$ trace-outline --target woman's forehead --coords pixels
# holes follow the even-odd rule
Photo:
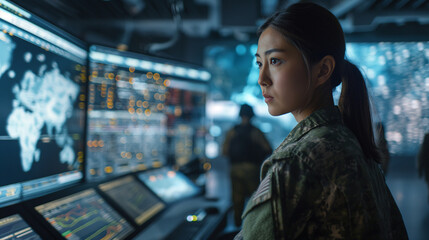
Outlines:
[[[288,52],[296,48],[287,40],[285,36],[278,31],[273,28],[269,27],[267,29],[263,31],[258,41],[258,49],[257,51],[260,56],[271,49],[280,49],[285,51]]]

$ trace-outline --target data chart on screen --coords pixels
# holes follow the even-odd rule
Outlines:
[[[37,206],[36,209],[63,237],[74,240],[83,239],[121,239],[127,236],[133,231],[133,227],[101,198],[92,188],[72,195]]]
[[[120,179],[99,185],[99,188],[115,201],[127,214],[133,218],[136,223],[140,225],[146,222],[158,213],[165,208],[165,204],[153,194],[150,190],[145,187],[131,176],[129,176]]]
[[[41,239],[39,235],[36,233],[34,231],[22,218],[19,214],[15,214],[7,217],[1,218],[0,219],[0,239],[3,240],[37,240]]]

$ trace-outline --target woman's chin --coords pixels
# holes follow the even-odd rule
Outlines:
[[[273,107],[268,106],[268,110],[270,114],[270,115],[275,116],[279,116],[283,114],[285,113],[281,111],[278,111],[280,110]]]
[[[272,105],[268,104],[268,111],[270,114],[270,115],[274,116],[278,116],[286,114],[291,112],[291,110],[287,108],[285,109],[286,108],[281,109]]]

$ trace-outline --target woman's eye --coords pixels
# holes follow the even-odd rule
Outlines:
[[[262,67],[262,63],[260,62],[256,62],[257,67],[260,68]]]
[[[280,60],[276,58],[271,58],[270,61],[272,65],[276,65],[280,63]]]

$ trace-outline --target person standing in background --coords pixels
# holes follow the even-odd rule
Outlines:
[[[426,133],[417,158],[418,162],[417,167],[418,167],[419,177],[425,177],[425,180],[428,186],[428,194],[429,192],[429,133]],[[429,195],[428,197],[428,202],[429,200]]]
[[[223,155],[229,158],[230,164],[230,173],[232,189],[232,195],[234,214],[234,220],[237,227],[241,225],[241,215],[243,211],[246,198],[250,197],[252,193],[256,190],[259,183],[259,169],[264,159],[272,152],[272,148],[262,132],[256,127],[251,124],[251,120],[254,115],[252,107],[246,104],[243,104],[240,109],[239,115],[241,118],[241,123],[235,126],[230,130],[227,133],[223,146]]]

